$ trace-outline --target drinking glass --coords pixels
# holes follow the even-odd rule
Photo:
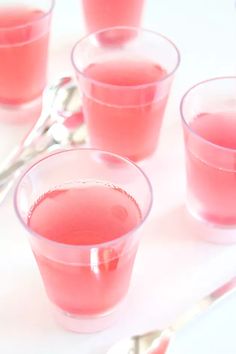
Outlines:
[[[94,32],[106,28],[116,26],[140,26],[141,19],[145,0],[118,0],[82,0],[82,5],[86,26],[89,32]]]
[[[40,114],[41,108],[41,96],[46,83],[47,71],[48,49],[51,16],[54,8],[54,0],[0,0],[0,101],[1,121],[20,123],[28,120],[32,120]]]
[[[173,78],[179,63],[180,57],[176,46],[168,39],[162,35],[151,31],[129,27],[114,27],[91,34],[77,42],[72,52],[72,61],[82,95],[83,111],[88,130],[89,142],[92,147],[117,153],[134,161],[139,161],[149,156],[154,152],[157,145],[165,109]]]
[[[148,179],[139,167],[122,157],[111,153],[90,149],[75,149],[57,152],[43,158],[28,169],[20,179],[15,194],[15,210],[29,237],[30,243],[41,273],[45,288],[49,299],[52,304],[56,318],[66,329],[79,332],[91,332],[101,330],[109,326],[120,316],[123,302],[125,298],[129,287],[131,275],[141,232],[141,228],[149,213],[152,202],[152,193],[150,183]]]
[[[209,224],[223,228],[234,228],[236,224],[236,116],[236,77],[221,77],[210,79],[199,83],[189,89],[183,97],[180,108],[181,112],[185,143],[187,182],[187,207],[194,216]]]

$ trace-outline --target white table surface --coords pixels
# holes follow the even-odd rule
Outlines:
[[[154,156],[141,164],[149,176],[153,185],[155,200],[152,212],[143,230],[143,237],[136,261],[130,290],[127,301],[128,305],[122,320],[106,331],[92,335],[81,335],[64,331],[53,320],[38,270],[29,246],[25,233],[15,216],[12,203],[12,192],[0,208],[0,354],[104,354],[111,343],[125,335],[167,325],[179,314],[196,301],[236,273],[236,245],[223,245],[208,243],[201,238],[209,232],[200,230],[187,216],[184,207],[185,183],[183,145],[178,104],[182,94],[193,83],[209,77],[224,75],[236,75],[236,13],[233,0],[148,0],[143,22],[143,27],[154,29],[170,37],[179,47],[182,58],[167,109],[159,148]],[[235,332],[236,324],[236,293],[216,308],[208,312],[178,334],[167,354],[236,354]],[[72,44],[85,32],[81,14],[79,0],[57,0],[53,23],[50,60],[50,76],[51,80],[64,73],[72,73],[70,61],[70,52]],[[0,124],[0,159],[16,145],[26,130],[27,126],[13,126]]]

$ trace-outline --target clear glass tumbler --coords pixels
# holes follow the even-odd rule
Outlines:
[[[193,215],[211,225],[226,228],[235,228],[236,224],[236,77],[221,77],[210,79],[199,83],[187,91],[182,100],[181,105],[181,111],[185,142],[187,181],[187,204],[188,208]]]
[[[20,180],[15,193],[15,210],[29,237],[32,249],[39,267],[47,294],[53,306],[56,318],[63,326],[69,330],[80,332],[91,332],[101,330],[111,325],[122,312],[120,308],[126,296],[129,287],[131,275],[141,232],[141,227],[148,215],[152,204],[152,193],[150,183],[148,179],[139,167],[122,157],[106,152],[90,149],[74,149],[54,153],[37,162],[24,173]]]
[[[33,119],[39,115],[41,108],[41,95],[46,84],[49,38],[51,17],[54,6],[54,0],[0,0],[0,103],[1,119],[7,122],[13,122],[18,123]]]
[[[151,31],[129,27],[114,27],[91,34],[77,42],[72,52],[72,61],[82,95],[83,109],[91,147],[113,152],[129,158],[134,161],[139,161],[151,155],[155,150],[157,145],[165,109],[173,78],[179,63],[180,57],[176,46],[168,39],[162,35]]]

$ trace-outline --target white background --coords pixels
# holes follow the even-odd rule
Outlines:
[[[19,224],[14,213],[11,193],[0,209],[0,354],[104,354],[111,343],[125,335],[132,334],[138,331],[160,328],[170,323],[178,315],[196,301],[236,273],[236,245],[215,245],[202,239],[212,237],[212,233],[192,221],[187,215],[184,208],[184,197],[185,183],[183,145],[179,111],[179,100],[186,89],[196,82],[210,77],[224,75],[236,75],[236,13],[233,0],[146,0],[147,4],[143,20],[143,27],[153,29],[170,37],[178,46],[182,58],[167,109],[159,148],[154,156],[141,164],[149,176],[153,185],[155,201],[150,217],[143,229],[143,236],[136,262],[126,311],[121,320],[112,328],[102,333],[91,335],[82,335],[66,332],[53,321],[37,267],[27,241],[25,233]],[[229,299],[213,310],[207,313],[178,334],[167,354],[236,354],[235,332],[236,324],[236,295],[232,295]],[[53,22],[50,58],[50,80],[66,73],[73,73],[70,61],[70,53],[73,43],[85,33],[79,0],[57,0]],[[28,127],[0,124],[0,159],[13,148],[23,135]]]

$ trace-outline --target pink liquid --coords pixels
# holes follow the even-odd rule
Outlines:
[[[83,6],[86,24],[89,31],[92,32],[105,28],[124,25],[129,26],[139,26],[141,18],[144,0],[93,0],[83,0]]]
[[[163,115],[167,100],[168,90],[156,82],[166,76],[166,71],[156,63],[147,60],[115,59],[112,60],[92,64],[86,68],[85,75],[99,82],[81,82],[84,93],[83,101],[84,113],[88,128],[91,144],[94,147],[114,152],[127,157],[135,161],[143,159],[153,153],[157,144],[162,122]],[[147,86],[137,87],[137,85],[152,84]],[[102,85],[104,83],[115,86]]]
[[[91,315],[98,314],[111,309],[123,298],[127,291],[135,255],[135,247],[124,254],[125,243],[108,247],[102,243],[117,239],[137,226],[141,220],[140,211],[135,201],[121,189],[106,185],[86,183],[76,188],[63,189],[51,191],[42,196],[34,206],[28,220],[30,228],[46,238],[62,244],[73,245],[94,245],[97,262],[92,259],[92,253],[88,255],[88,264],[76,264],[75,257],[72,265],[47,258],[41,253],[36,252],[36,256],[49,298],[61,309],[67,312],[78,315]],[[65,246],[61,252],[69,252]]]
[[[224,148],[234,149],[235,151],[221,149],[209,144],[207,144],[193,136],[189,136],[187,150],[187,166],[188,180],[190,192],[190,204],[197,210],[199,215],[212,223],[225,225],[236,224],[236,130],[236,114],[229,112],[221,112],[217,113],[203,113],[198,115],[191,124],[191,127],[196,133],[210,142]]]
[[[13,7],[5,7],[0,9],[0,103],[14,105],[32,101],[40,96],[45,86],[46,80],[47,55],[48,41],[48,17],[41,19],[44,15],[42,11],[35,9],[16,5]],[[16,26],[22,26],[24,27],[13,28]]]

